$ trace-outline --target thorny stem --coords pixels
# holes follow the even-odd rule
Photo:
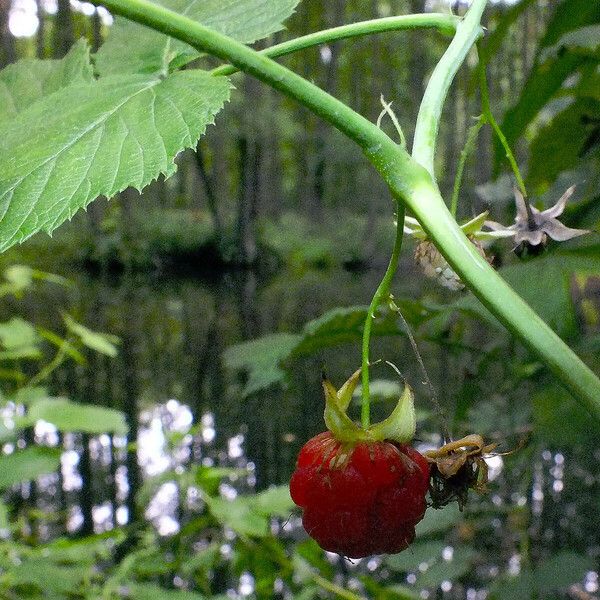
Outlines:
[[[441,110],[432,110],[446,95],[446,77],[437,76],[430,79],[428,105],[421,116],[417,139],[419,150],[416,161],[374,124],[313,84],[268,58],[232,39],[186,17],[145,0],[92,0],[94,4],[106,6],[109,10],[185,42],[202,52],[206,52],[227,61],[297,101],[356,142],[387,184],[394,198],[411,209],[427,234],[460,277],[482,303],[515,336],[539,357],[590,413],[600,420],[600,380],[510,287],[475,250],[447,209],[431,173],[421,163],[432,165],[434,142]],[[487,0],[475,0],[460,27],[461,44],[472,43],[480,33],[479,19]],[[446,65],[453,74],[468,51],[456,53],[453,63]],[[463,29],[467,23],[470,31]]]
[[[418,14],[394,16],[364,21],[340,26],[323,30],[293,39],[261,50],[260,54],[272,58],[279,57],[316,46],[342,40],[369,35],[403,30],[436,28],[443,33],[451,35],[455,33],[457,24],[461,20],[456,16],[439,13],[428,13],[426,14]],[[230,65],[223,65],[212,70],[213,75],[230,75],[239,71],[237,67]]]
[[[400,256],[403,236],[404,224],[404,207],[401,202],[397,202],[397,220],[395,240],[391,257],[387,268],[383,278],[376,291],[369,307],[363,331],[362,346],[362,399],[361,422],[364,429],[368,428],[370,424],[370,402],[369,379],[369,350],[372,325],[378,307],[389,297],[391,284],[394,275],[397,269],[398,261]]]

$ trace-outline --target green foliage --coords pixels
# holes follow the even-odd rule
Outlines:
[[[229,82],[198,71],[177,73],[164,80],[155,77],[138,75],[108,77],[89,84],[72,84],[38,101],[20,113],[8,124],[0,125],[0,172],[0,198],[3,202],[4,212],[0,225],[0,249],[4,249],[40,230],[50,232],[99,195],[111,196],[131,185],[141,189],[160,174],[172,174],[175,170],[173,159],[183,148],[194,146],[198,138],[229,97]],[[52,110],[56,105],[64,108],[59,112]]]
[[[548,597],[552,592],[556,593],[564,590],[572,584],[580,582],[588,571],[594,568],[593,561],[589,558],[568,550],[564,550],[543,561],[532,571],[528,569],[523,570],[518,576],[513,577],[507,576],[500,579],[492,586],[489,596],[491,600],[499,600],[510,597],[515,600],[528,600],[533,597]]]
[[[95,57],[96,67],[101,76],[125,73],[166,73],[170,65],[181,66],[199,56],[198,52],[186,44],[123,18],[117,17],[107,39]],[[242,42],[249,43],[259,40],[283,28],[283,21],[291,15],[299,0],[163,0],[160,4]]]
[[[5,489],[15,484],[32,480],[41,475],[47,474],[56,471],[60,464],[60,457],[61,453],[60,449],[33,446],[22,450],[16,451],[12,454],[0,456],[0,489]]]
[[[119,353],[116,345],[119,341],[119,337],[109,334],[96,332],[78,323],[68,315],[64,315],[64,320],[68,330],[77,336],[83,345],[95,351],[110,357],[114,357]]]
[[[542,257],[501,268],[500,273],[511,285],[536,311],[542,318],[562,335],[566,336],[573,335],[577,329],[577,318],[572,295],[572,283],[578,272],[598,273],[600,269],[600,262],[597,251],[592,245],[579,251],[557,250]],[[492,325],[497,326],[497,322],[477,300],[471,296],[457,301],[454,306],[460,310],[464,310],[482,317]]]
[[[61,431],[67,432],[71,431],[98,434],[106,432],[125,435],[128,430],[123,413],[117,410],[87,404],[78,404],[63,398],[54,398],[52,399],[41,399],[32,403],[24,420],[18,422],[23,426],[29,424],[33,425],[39,420],[43,420],[54,425]]]
[[[92,83],[93,79],[92,67],[90,63],[89,48],[85,41],[81,39],[75,44],[64,58],[60,60],[25,59],[7,67],[0,72],[0,104],[3,108],[0,118],[0,124],[5,121],[10,123],[17,115],[44,98],[71,85],[82,85]]]
[[[518,101],[506,114],[501,128],[511,146],[531,127],[535,136],[531,146],[528,179],[529,185],[541,190],[547,190],[561,172],[578,166],[587,148],[587,141],[593,132],[589,122],[597,118],[600,111],[600,99],[579,92],[579,85],[571,83],[576,76],[585,88],[589,79],[593,78],[600,60],[600,40],[598,33],[600,18],[600,9],[597,4],[581,0],[566,0],[557,6],[540,45],[535,66],[522,90]],[[536,123],[536,119],[544,107],[548,107],[552,118],[548,123]],[[561,96],[572,96],[572,102],[564,103],[549,104]],[[497,165],[503,158],[503,150],[498,145],[496,156]]]
[[[226,366],[231,369],[248,371],[248,379],[243,391],[245,396],[255,393],[272,385],[284,383],[285,379],[285,370],[281,368],[284,363],[292,358],[313,353],[320,349],[355,341],[361,338],[368,307],[359,306],[333,309],[320,317],[307,323],[300,334],[276,333],[229,347],[223,354],[223,359]],[[404,317],[413,325],[422,323],[434,313],[418,302],[397,300],[396,302],[402,309]],[[372,333],[377,336],[404,335],[404,331],[393,312],[385,312],[384,317],[374,322]]]

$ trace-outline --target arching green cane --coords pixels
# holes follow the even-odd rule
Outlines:
[[[94,4],[102,4],[115,13],[182,40],[199,50],[221,58],[296,100],[327,121],[357,143],[387,183],[393,196],[412,210],[426,232],[463,281],[488,309],[520,340],[540,358],[588,411],[600,420],[600,380],[504,281],[473,248],[447,209],[431,174],[372,123],[313,84],[259,53],[190,19],[144,0],[94,0]],[[480,33],[479,22],[468,21],[470,14],[480,15],[487,0],[475,0],[463,23],[468,22],[478,34],[466,39],[472,43]],[[431,91],[431,98],[445,97],[445,85],[433,80],[438,92]],[[422,127],[424,137],[436,134],[430,127]],[[433,146],[429,142],[421,147],[430,148],[419,155],[425,157]],[[431,111],[431,119],[440,119],[435,111]],[[451,64],[448,68],[455,69],[457,64]],[[456,36],[468,33],[462,30]]]

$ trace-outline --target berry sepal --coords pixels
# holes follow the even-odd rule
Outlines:
[[[404,444],[410,442],[414,436],[416,428],[416,421],[414,405],[414,396],[411,387],[407,383],[396,406],[392,412],[386,419],[367,428],[363,428],[354,423],[346,413],[356,387],[360,379],[361,370],[356,370],[338,391],[327,379],[323,378],[323,387],[325,395],[325,404],[324,419],[327,427],[337,441],[355,443],[363,441],[378,442],[386,440]]]

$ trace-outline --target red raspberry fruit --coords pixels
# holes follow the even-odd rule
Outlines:
[[[290,493],[295,503],[303,509],[303,524],[306,531],[325,550],[353,558],[359,558],[375,554],[400,552],[409,546],[415,535],[415,525],[423,518],[426,507],[425,497],[429,482],[429,465],[425,458],[410,446],[388,441],[346,443],[338,442],[329,431],[320,434],[308,441],[300,451],[296,469],[290,481]]]

